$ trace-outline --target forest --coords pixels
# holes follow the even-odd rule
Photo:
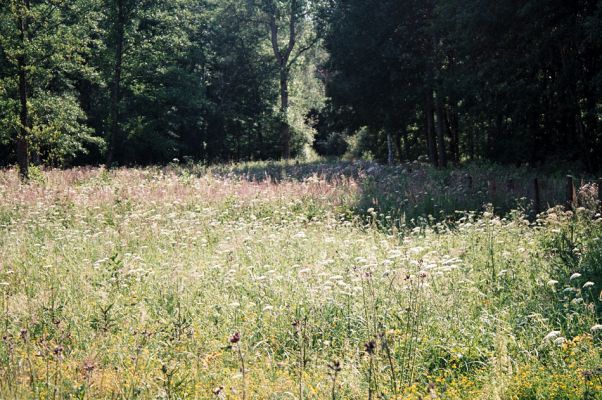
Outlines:
[[[0,6],[0,165],[18,164],[25,178],[29,164],[50,166],[99,165],[115,166],[164,164],[175,159],[207,163],[318,156],[365,156],[383,162],[426,160],[439,168],[469,160],[487,160],[504,164],[572,163],[582,170],[598,171],[602,164],[602,6],[599,1],[427,0],[4,0]]]

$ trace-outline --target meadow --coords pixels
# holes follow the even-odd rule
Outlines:
[[[547,202],[541,213],[533,213],[528,186],[536,172],[530,170],[476,165],[443,172],[418,163],[391,168],[368,163],[325,163],[305,164],[259,163],[210,167],[172,165],[168,167],[107,170],[100,168],[34,171],[32,183],[22,186],[15,170],[0,170],[0,399],[454,399],[579,400],[602,399],[602,220],[595,198],[596,186],[585,184],[579,192],[580,206],[568,212],[561,206],[563,177],[550,176],[542,194]],[[505,190],[491,191],[491,178],[514,183]]]

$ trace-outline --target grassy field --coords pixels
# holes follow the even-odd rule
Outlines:
[[[580,192],[582,207],[571,213],[554,207],[536,217],[530,209],[527,185],[535,171],[476,166],[447,173],[416,164],[390,169],[371,164],[250,164],[209,168],[173,166],[161,169],[80,169],[40,172],[29,186],[19,185],[15,170],[0,171],[0,399],[353,399],[602,399],[602,219],[591,196],[597,188],[587,184]],[[551,206],[562,193],[562,178],[550,177],[545,196]],[[508,191],[490,190],[492,176],[508,184]],[[466,188],[467,175],[475,181]]]

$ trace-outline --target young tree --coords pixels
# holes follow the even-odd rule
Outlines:
[[[74,156],[78,151],[85,151],[83,144],[87,142],[101,143],[91,136],[89,131],[82,122],[85,118],[71,89],[69,75],[77,69],[82,49],[86,48],[80,20],[82,1],[52,0],[7,0],[0,5],[0,46],[6,67],[3,75],[3,85],[15,88],[6,90],[3,100],[8,106],[8,116],[3,119],[7,129],[13,132],[13,140],[16,145],[16,154],[20,175],[23,180],[28,180],[30,157],[37,163],[45,146],[54,162],[62,162],[58,158]]]

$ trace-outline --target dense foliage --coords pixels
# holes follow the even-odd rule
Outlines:
[[[303,124],[294,125],[295,115],[304,116],[306,104],[318,104],[320,91],[317,82],[305,83],[310,90],[290,90],[290,106],[283,110],[277,106],[280,76],[272,51],[271,28],[280,30],[278,40],[289,36],[289,17],[295,21],[295,33],[285,71],[289,84],[316,79],[300,71],[297,65],[311,66],[316,40],[309,4],[299,2],[187,0],[10,0],[0,4],[0,151],[2,164],[18,162],[23,168],[31,162],[65,166],[74,163],[141,164],[169,162],[175,157],[206,161],[275,158],[280,156],[282,145],[280,136],[283,123],[289,128],[292,156],[300,151],[305,136]]]
[[[332,102],[330,113],[348,116],[347,130],[367,125],[374,131],[384,131],[397,145],[397,153],[404,159],[427,153],[433,163],[441,165],[466,158],[484,158],[507,163],[578,160],[591,169],[599,168],[602,162],[602,72],[602,2],[594,0],[569,1],[453,0],[440,1],[388,0],[339,0],[330,13],[325,45],[330,54],[328,92]],[[370,150],[381,158],[385,158],[386,140],[372,140]]]
[[[595,0],[564,1],[460,0],[90,0],[5,0],[0,5],[0,164],[18,163],[23,171],[30,163],[63,166],[75,164],[149,164],[188,159],[206,162],[279,158],[299,155],[307,143],[322,155],[368,155],[384,161],[411,160],[426,156],[437,166],[469,159],[488,159],[505,163],[578,161],[592,171],[602,165],[602,2]]]

